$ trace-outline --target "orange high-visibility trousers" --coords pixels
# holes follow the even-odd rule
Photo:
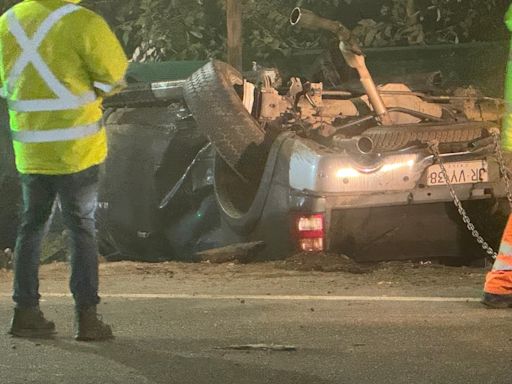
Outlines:
[[[498,295],[512,295],[512,215],[510,215],[502,238],[498,255],[493,267],[492,271],[487,274],[484,290],[483,292]]]

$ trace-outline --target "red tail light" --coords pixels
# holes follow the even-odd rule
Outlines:
[[[324,214],[300,214],[296,216],[293,224],[294,236],[297,240],[299,250],[307,252],[318,252],[324,250],[324,240],[325,236],[324,223]]]

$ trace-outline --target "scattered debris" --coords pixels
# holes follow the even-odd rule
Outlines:
[[[267,344],[246,344],[244,345],[233,345],[225,347],[215,348],[218,349],[231,350],[254,351],[269,351],[286,352],[297,351],[297,347],[289,345]]]
[[[208,262],[216,264],[229,263],[229,262],[248,263],[254,261],[260,251],[264,249],[265,243],[261,241],[255,242],[233,244],[225,247],[217,248],[212,249],[200,252],[196,254],[203,262]]]
[[[11,249],[10,248],[6,248],[6,249],[2,251],[0,249],[0,269],[11,269],[12,265],[13,253]]]
[[[170,279],[174,277],[175,273],[173,270],[169,269],[164,266],[157,264],[142,264],[135,267],[136,273],[140,275],[156,275],[165,276]]]
[[[362,274],[374,272],[376,265],[374,264],[364,264],[358,263],[346,256],[341,254],[325,253],[318,253],[299,253],[289,258],[282,262],[281,267],[285,269],[289,269],[299,271],[310,271],[333,272],[346,272],[354,274]]]

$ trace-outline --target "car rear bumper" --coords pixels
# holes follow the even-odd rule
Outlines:
[[[469,260],[486,256],[481,248],[471,236],[462,222],[454,205],[449,203],[425,204],[366,208],[336,209],[329,212],[329,224],[326,234],[326,244],[329,250],[344,253],[359,261],[447,258],[459,258]],[[492,215],[488,205],[481,205],[477,202],[467,202],[466,207],[472,211],[479,213],[475,224],[492,247],[496,247],[499,240],[498,230],[492,229],[504,225],[504,221]]]

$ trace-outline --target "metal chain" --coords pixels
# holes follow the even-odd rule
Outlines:
[[[500,168],[500,172],[505,182],[507,197],[511,211],[512,211],[512,193],[510,176],[510,172],[507,167],[504,159],[503,152],[501,148],[501,141],[500,132],[497,128],[496,130],[491,131],[494,141],[495,149],[497,156],[498,163]]]
[[[441,158],[439,148],[439,141],[435,140],[429,143],[429,148],[435,159],[439,164],[444,178],[449,189],[453,202],[468,230],[485,252],[495,260],[498,254],[493,249],[480,234],[472,222],[456,193],[451,183],[445,166]],[[512,197],[512,193],[509,192],[511,198]],[[509,200],[512,205],[512,199]]]

